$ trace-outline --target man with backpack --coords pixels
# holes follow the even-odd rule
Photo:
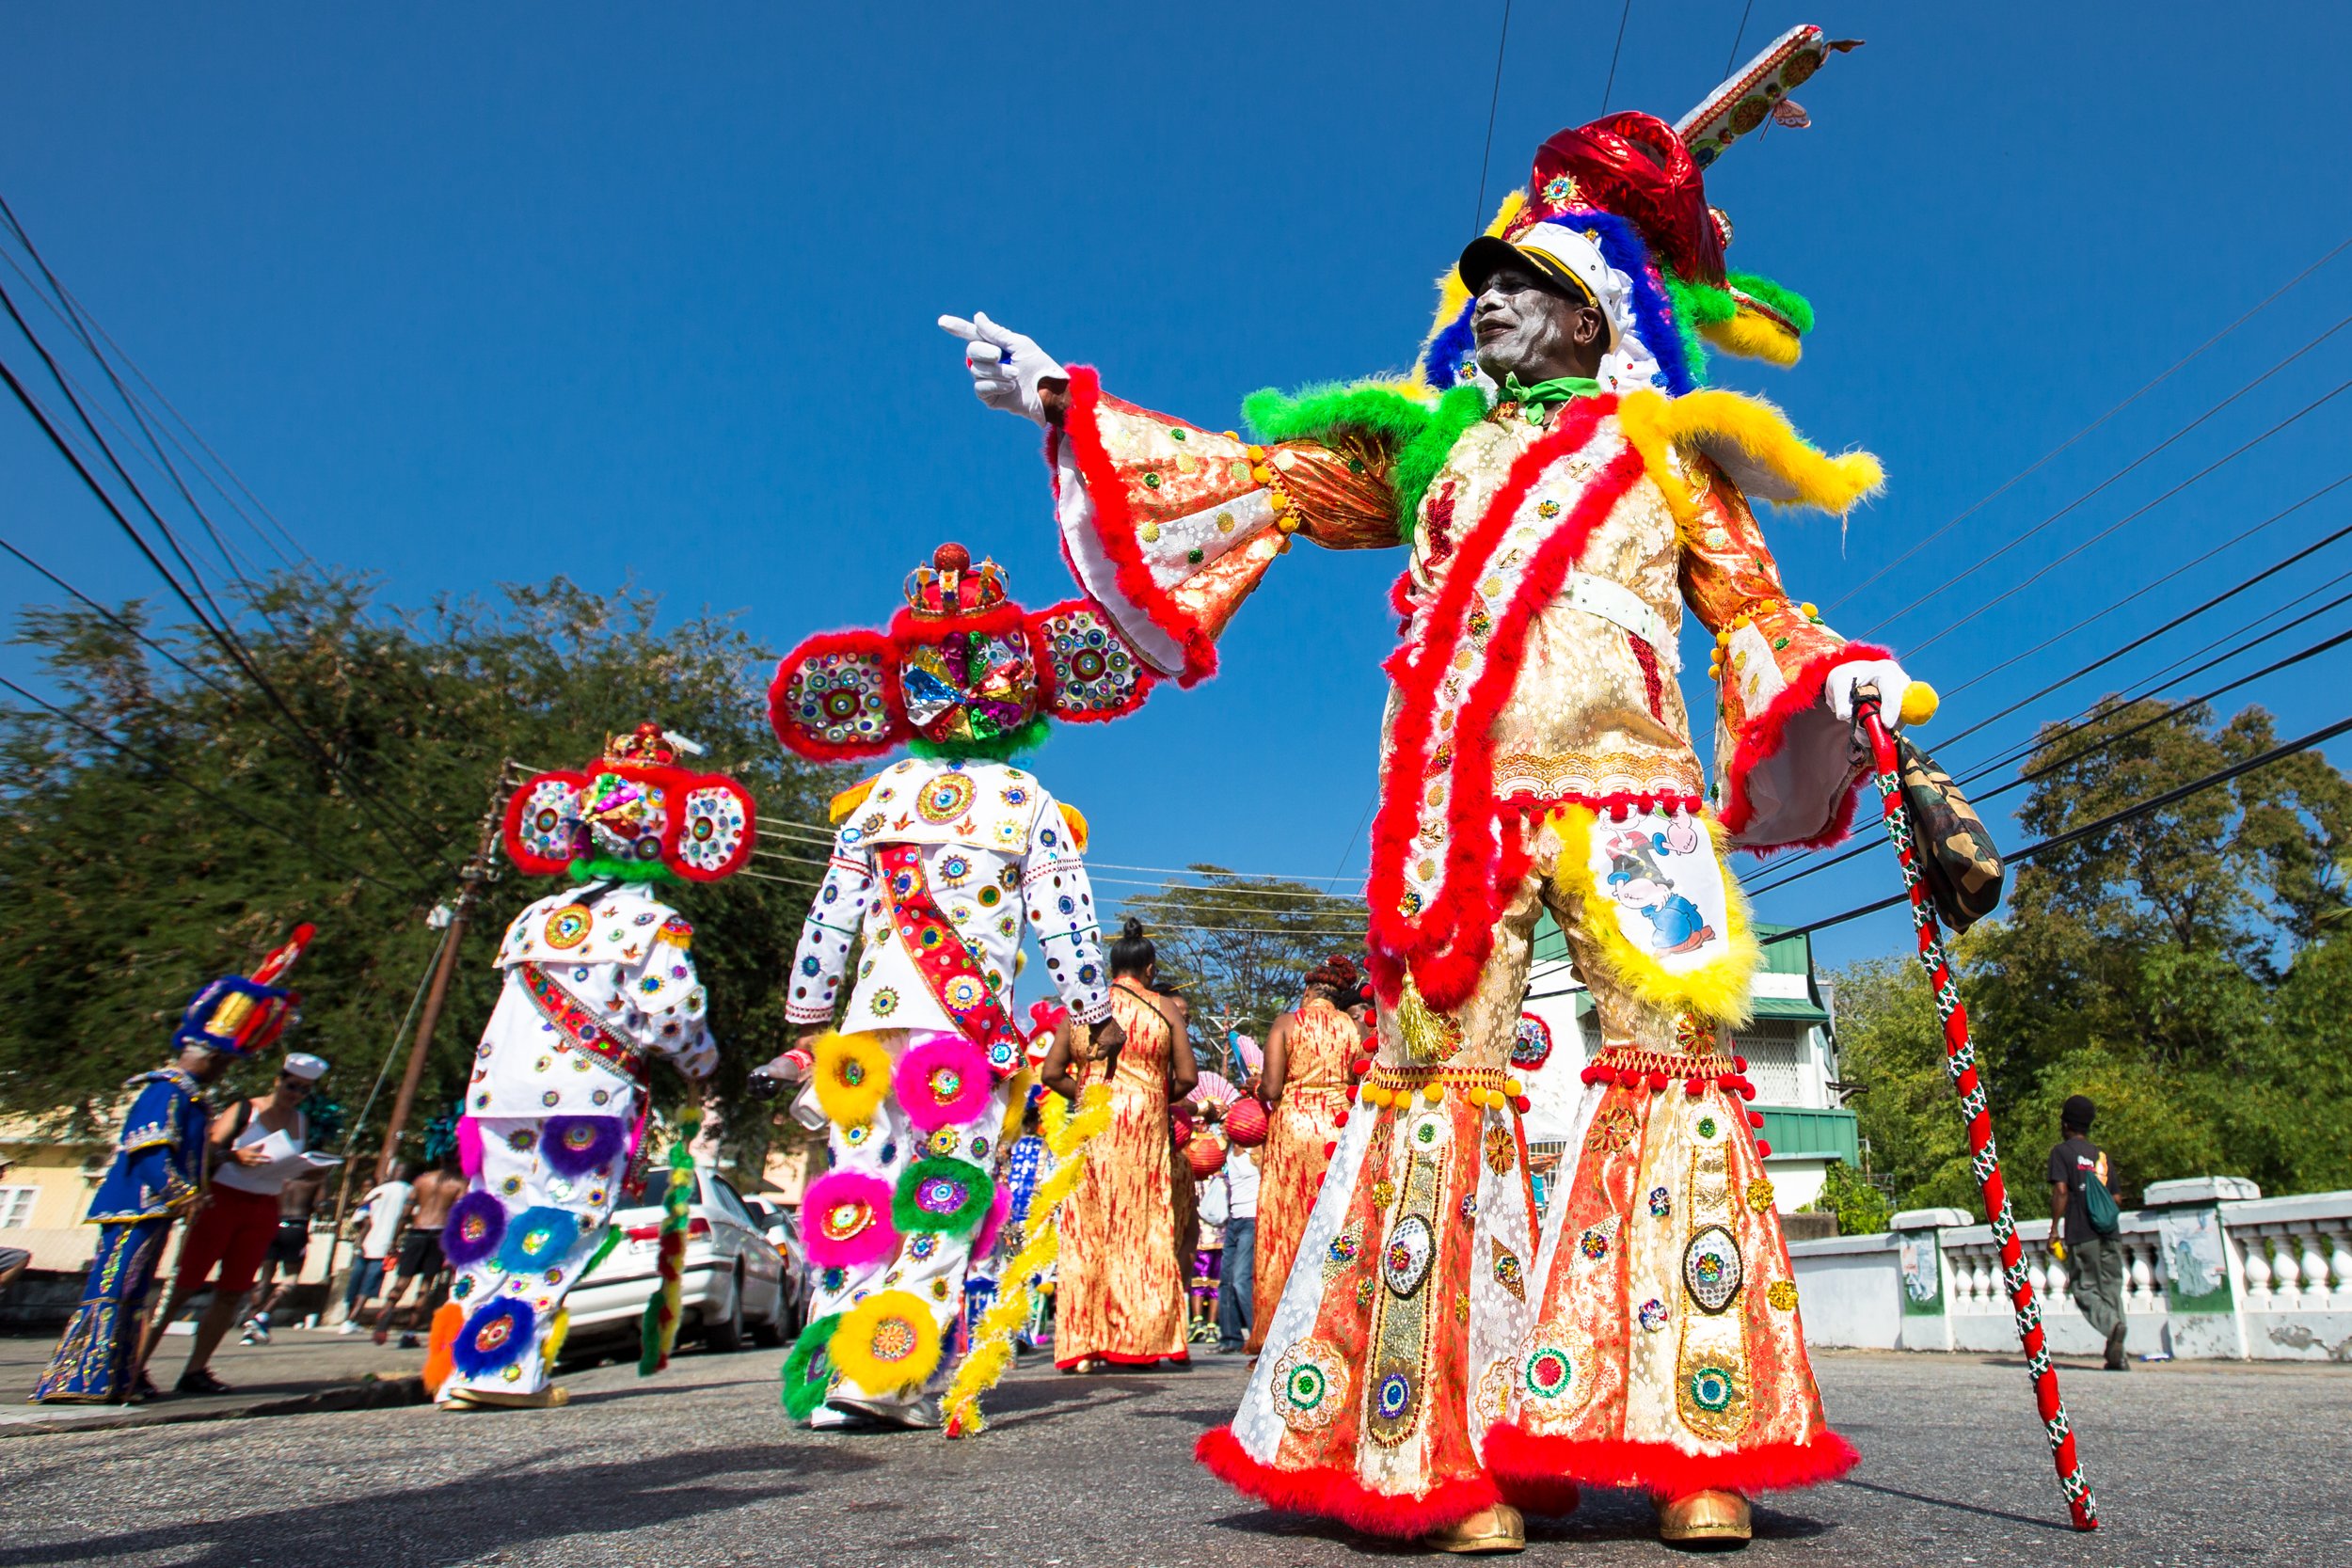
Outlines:
[[[2067,1265],[2070,1291],[2087,1323],[2104,1338],[2106,1369],[2128,1370],[2125,1350],[2126,1323],[2122,1302],[2122,1256],[2120,1242],[2121,1215],[2108,1186],[2107,1156],[2088,1138],[2096,1109],[2088,1096],[2071,1096],[2061,1107],[2061,1140],[2051,1151],[2048,1162],[2053,1224],[2062,1231],[2062,1245],[2054,1249]]]

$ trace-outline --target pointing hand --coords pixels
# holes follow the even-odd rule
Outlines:
[[[988,407],[1019,414],[1042,425],[1049,422],[1039,385],[1047,379],[1066,379],[1067,372],[1030,338],[1010,331],[991,321],[982,311],[970,320],[950,316],[939,317],[939,326],[966,343],[965,359],[977,397]]]

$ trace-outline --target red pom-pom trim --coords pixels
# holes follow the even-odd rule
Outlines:
[[[1772,1146],[1767,1140],[1757,1139],[1755,1146],[1759,1159],[1768,1158],[1772,1151]]]

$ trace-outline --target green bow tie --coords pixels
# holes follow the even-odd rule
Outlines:
[[[1531,419],[1536,419],[1545,408],[1581,397],[1598,395],[1600,387],[1596,379],[1578,376],[1564,376],[1542,381],[1531,386],[1521,383],[1515,374],[1506,373],[1503,388],[1504,400],[1518,402],[1527,409]]]

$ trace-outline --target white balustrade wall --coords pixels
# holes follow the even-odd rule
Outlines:
[[[2127,1351],[2133,1355],[2352,1361],[2352,1191],[2261,1199],[2250,1182],[2222,1178],[2153,1184],[2150,1206],[2124,1212],[2121,1235]],[[2016,1353],[2019,1341],[1991,1227],[1946,1222],[1967,1218],[1953,1211],[1922,1211],[1896,1216],[1896,1232],[1791,1244],[1808,1341],[1822,1346]],[[2104,1348],[2074,1301],[2066,1267],[2051,1254],[2048,1220],[2017,1223],[2023,1258],[2051,1348],[2061,1355],[2095,1355]]]

